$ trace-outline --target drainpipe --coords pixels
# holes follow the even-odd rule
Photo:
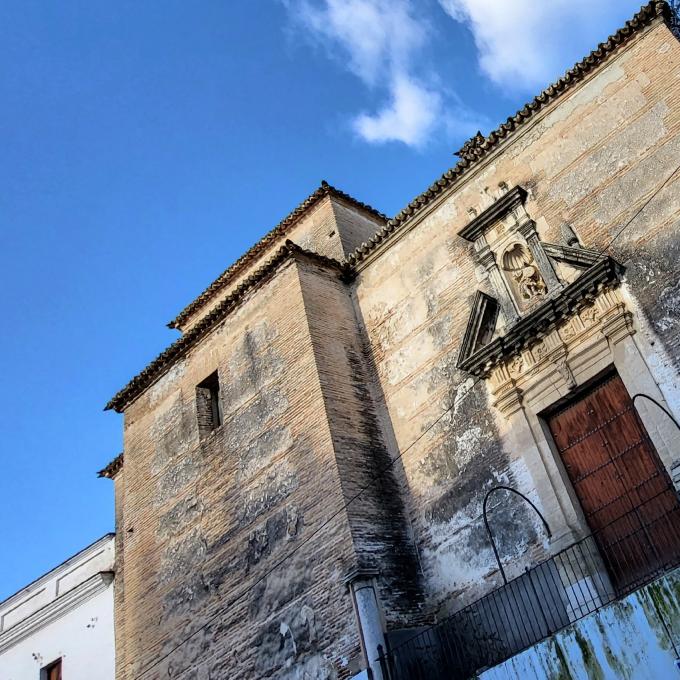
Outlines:
[[[351,593],[359,631],[362,649],[366,665],[370,672],[369,676],[374,680],[390,680],[383,675],[379,659],[380,654],[377,647],[386,648],[383,625],[383,619],[376,589],[375,578],[378,572],[370,569],[354,569],[346,576],[345,581]]]

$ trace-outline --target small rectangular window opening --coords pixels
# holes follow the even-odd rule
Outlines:
[[[209,434],[222,424],[223,419],[218,372],[216,371],[198,385],[196,389],[197,409],[197,413],[199,429],[199,433],[202,437]]]
[[[41,669],[40,674],[40,680],[62,680],[62,662],[60,658]]]

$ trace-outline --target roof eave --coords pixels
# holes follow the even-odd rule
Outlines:
[[[123,467],[124,463],[124,453],[122,452],[119,454],[101,470],[96,474],[101,478],[114,479]]]
[[[568,71],[557,81],[548,87],[486,137],[479,134],[469,140],[457,154],[460,158],[459,162],[447,171],[435,182],[386,223],[384,227],[346,259],[353,265],[359,265],[374,254],[382,244],[388,240],[405,225],[410,223],[434,202],[458,185],[459,180],[495,152],[505,143],[511,141],[515,133],[537,114],[556,101],[587,77],[632,39],[656,21],[663,21],[671,28],[672,11],[666,0],[653,0],[644,6],[619,30]]]
[[[352,277],[354,269],[349,265],[304,249],[288,239],[269,260],[241,283],[213,309],[209,312],[186,333],[167,348],[138,374],[107,403],[104,410],[113,410],[121,414],[129,404],[159,379],[172,364],[187,353],[199,341],[208,334],[242,302],[248,293],[270,277],[282,263],[295,256],[299,256],[311,259],[318,263],[336,270],[341,279],[346,281]]]
[[[185,321],[212,299],[240,273],[269,247],[278,240],[283,238],[306,214],[324,198],[330,196],[343,200],[362,211],[383,222],[387,222],[387,216],[371,206],[356,199],[330,184],[324,180],[317,189],[305,199],[295,208],[275,227],[264,236],[214,280],[203,292],[188,305],[171,321],[166,325],[170,328],[181,330]]]

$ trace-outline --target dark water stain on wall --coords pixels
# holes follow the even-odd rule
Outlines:
[[[246,555],[246,573],[264,558],[270,555],[275,548],[283,542],[288,542],[296,536],[302,525],[303,519],[297,506],[291,505],[267,519],[264,523],[254,528],[248,538],[248,547]]]

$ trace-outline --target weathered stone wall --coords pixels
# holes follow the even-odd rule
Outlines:
[[[337,232],[341,245],[342,251],[340,255],[334,254],[329,256],[340,260],[345,259],[372,236],[383,224],[374,216],[357,210],[350,204],[340,199],[332,199],[332,206]]]
[[[412,536],[409,531],[404,499],[399,483],[399,470],[392,466],[387,441],[389,434],[383,431],[390,426],[381,416],[379,395],[373,394],[372,360],[363,343],[363,335],[359,330],[348,286],[335,275],[317,264],[310,263],[300,270],[301,285],[329,427],[335,448],[336,461],[356,556],[356,569],[375,573],[387,626],[391,628],[403,627],[419,620],[423,613],[416,551]]]
[[[489,487],[504,482],[539,500],[540,484],[513,443],[506,420],[489,403],[488,388],[456,369],[456,362],[475,289],[490,290],[485,270],[475,267],[471,245],[456,235],[470,221],[469,208],[478,212],[492,202],[501,182],[528,188],[527,209],[544,241],[564,244],[563,226],[569,224],[589,248],[603,249],[680,163],[680,45],[661,21],[644,30],[589,77],[528,122],[503,145],[403,227],[361,264],[355,294],[371,347],[399,450],[422,437],[402,460],[431,607],[447,611],[498,582],[498,575],[481,519],[481,502]],[[680,358],[679,272],[680,172],[613,244],[610,253],[627,266],[630,304],[639,309],[640,347],[668,403],[677,405],[677,363]],[[510,565],[531,545],[534,557],[547,547],[532,515],[515,499],[500,499],[492,521],[503,560]],[[448,408],[451,412],[435,422]]]
[[[118,527],[122,542],[119,570],[124,569],[124,580],[118,583],[119,678],[129,680],[163,655],[169,656],[143,678],[178,677],[184,669],[193,668],[186,677],[227,677],[232,678],[298,677],[333,678],[347,674],[346,664],[359,650],[351,601],[342,576],[355,562],[347,516],[342,512],[280,568],[264,575],[283,555],[296,548],[342,504],[344,492],[340,482],[299,281],[297,263],[290,259],[216,330],[125,410],[125,486],[118,489],[126,512]],[[224,424],[200,442],[196,414],[196,385],[218,368],[224,414]],[[247,595],[232,603],[246,589]]]

